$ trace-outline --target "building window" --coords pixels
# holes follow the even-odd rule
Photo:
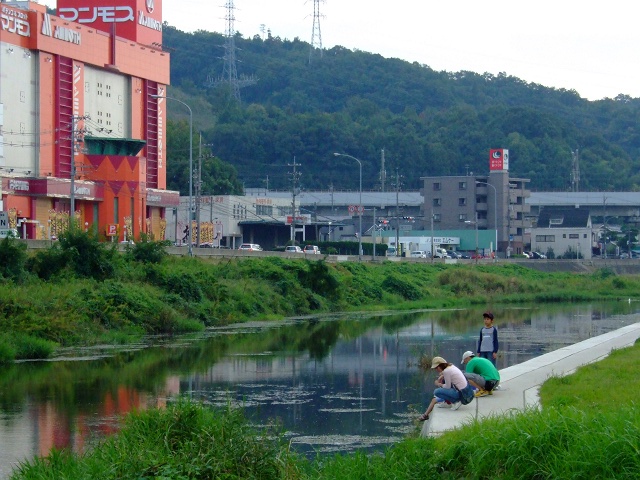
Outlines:
[[[583,234],[583,238],[586,239],[587,238],[587,234],[585,234],[587,233]]]
[[[579,234],[569,234],[569,239],[579,239]]]
[[[256,214],[258,215],[271,216],[273,213],[273,206],[269,205],[256,205]]]
[[[435,214],[433,214],[433,218],[434,222],[441,222],[441,214],[437,213]]]
[[[554,243],[555,241],[555,235],[536,235],[536,242],[541,243]]]
[[[467,198],[461,197],[463,198],[459,198],[459,202],[458,205],[461,206],[465,206],[467,204],[466,199]]]
[[[433,190],[436,191],[440,191],[441,189],[441,183],[437,182],[433,183]]]
[[[439,207],[440,205],[441,207],[441,199],[439,198],[434,198],[433,201],[433,206]]]
[[[463,222],[467,220],[467,214],[459,214],[459,221]]]
[[[467,188],[467,182],[465,181],[461,181],[463,182],[459,182],[459,190],[466,190]]]

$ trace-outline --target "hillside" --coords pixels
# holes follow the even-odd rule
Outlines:
[[[385,152],[387,176],[401,175],[402,189],[419,189],[421,175],[457,175],[486,172],[489,148],[509,148],[511,175],[531,178],[532,190],[570,190],[572,151],[580,151],[580,190],[639,190],[640,132],[638,121],[640,100],[624,96],[594,102],[582,98],[575,92],[528,83],[506,74],[482,75],[471,72],[437,72],[427,66],[340,47],[329,49],[309,63],[309,44],[299,40],[236,36],[238,76],[257,76],[258,82],[241,90],[242,103],[236,103],[225,88],[206,86],[223,73],[224,36],[208,32],[185,33],[165,24],[163,47],[172,54],[170,94],[188,102],[194,111],[194,132],[202,131],[202,141],[219,160],[230,163],[237,170],[238,180],[227,170],[230,181],[215,185],[213,178],[204,181],[202,194],[230,193],[241,182],[246,187],[290,188],[293,161],[299,164],[300,184],[305,189],[358,188],[357,166],[345,159],[336,159],[332,152],[344,152],[363,160],[363,189],[378,189],[382,148]],[[183,137],[175,136],[169,150],[169,188],[187,190],[188,130],[180,127]],[[186,121],[186,113],[178,105],[170,110],[170,120]],[[169,137],[179,125],[170,121]]]

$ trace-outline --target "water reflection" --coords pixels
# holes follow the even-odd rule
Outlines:
[[[421,355],[440,355],[457,363],[465,349],[473,349],[482,321],[482,309],[418,312],[370,317],[344,317],[291,321],[283,326],[258,324],[229,327],[208,332],[204,338],[155,339],[152,346],[136,346],[120,352],[111,348],[65,351],[61,358],[48,362],[26,362],[0,368],[0,477],[6,477],[17,460],[45,454],[53,447],[82,451],[95,440],[117,430],[120,416],[132,410],[164,405],[168,399],[184,393],[213,405],[241,405],[255,424],[279,423],[295,447],[304,453],[346,451],[356,448],[375,448],[395,442],[414,428],[412,408],[422,409],[432,387],[431,378],[416,367]],[[500,368],[519,363],[535,356],[637,321],[637,304],[620,304],[545,306],[500,309],[495,312],[501,343]]]

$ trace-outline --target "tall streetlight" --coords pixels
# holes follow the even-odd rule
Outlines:
[[[192,110],[188,104],[176,98],[168,96],[158,95],[151,95],[152,98],[159,99],[161,98],[175,101],[185,106],[189,112],[189,129],[190,133],[189,138],[189,195],[188,218],[188,252],[189,256],[193,256],[192,243],[192,221],[193,195],[193,117]]]
[[[362,164],[360,160],[350,155],[341,153],[334,153],[334,156],[341,156],[345,157],[350,158],[358,162],[359,168],[359,206],[358,210],[359,214],[359,229],[358,238],[359,242],[358,251],[358,259],[361,260],[362,254],[362,212],[363,208],[362,201]]]
[[[479,248],[478,239],[478,215],[476,210],[475,215],[475,221],[466,220],[464,224],[474,224],[475,226],[475,256],[476,264],[478,261]]]
[[[498,234],[497,211],[497,190],[495,186],[486,182],[476,181],[476,185],[486,185],[494,189],[494,225],[496,232],[494,249],[497,253],[498,249]]]

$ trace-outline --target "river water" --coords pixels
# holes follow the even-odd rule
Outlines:
[[[196,337],[158,338],[125,348],[109,346],[66,350],[50,361],[22,362],[0,368],[0,478],[7,478],[18,461],[46,454],[53,448],[71,448],[79,453],[101,438],[117,431],[122,415],[134,410],[161,406],[183,394],[213,406],[224,407],[231,405],[243,408],[250,421],[257,425],[277,425],[295,449],[306,454],[346,452],[356,449],[375,450],[393,444],[415,429],[416,412],[423,411],[433,388],[433,374],[420,368],[421,357],[439,355],[458,365],[463,352],[474,348],[482,322],[482,309],[466,309],[382,314],[374,316],[353,314],[288,320],[280,323],[251,323],[210,330]],[[502,348],[497,367],[504,368],[553,350],[640,321],[640,303],[620,302],[616,303],[506,307],[494,311]]]

